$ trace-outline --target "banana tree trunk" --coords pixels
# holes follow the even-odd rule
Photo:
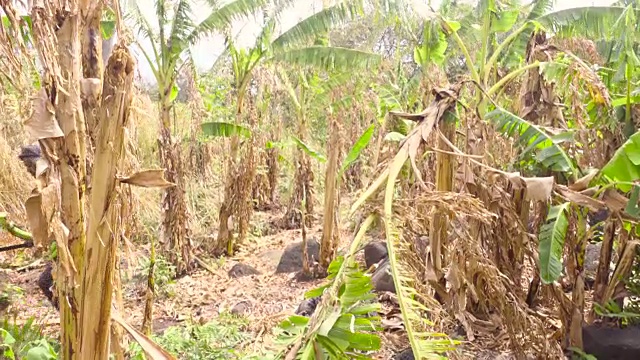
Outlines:
[[[448,233],[449,220],[447,215],[439,212],[435,214],[430,227],[430,237],[431,251],[429,261],[432,265],[425,268],[434,270],[435,280],[443,286],[445,281],[443,269],[447,265],[442,263],[446,256],[446,252]],[[453,190],[454,157],[448,153],[438,152],[436,155],[436,190],[445,192]],[[454,116],[449,108],[441,120],[439,126],[442,133],[450,142],[455,144],[455,130],[456,124]],[[439,139],[438,145],[440,149],[446,149],[448,145],[443,139]]]
[[[166,189],[163,198],[163,219],[162,223],[164,240],[169,260],[176,266],[177,275],[185,274],[192,269],[192,248],[188,228],[188,212],[185,194],[184,172],[181,157],[180,144],[173,141],[171,134],[170,117],[172,106],[168,98],[170,91],[170,86],[167,91],[161,91],[161,104],[160,115],[162,122],[160,131],[159,146],[160,164],[166,171],[166,180],[176,185]]]
[[[55,21],[57,25],[54,29],[58,44],[57,55],[58,74],[52,72],[56,71],[53,49],[47,55],[53,56],[45,61],[49,76],[43,84],[49,99],[58,99],[55,105],[55,117],[65,137],[55,139],[54,152],[59,160],[57,164],[60,177],[60,211],[62,224],[68,229],[68,235],[57,234],[59,254],[65,254],[58,257],[57,286],[60,300],[61,334],[61,359],[78,359],[80,353],[80,308],[83,297],[81,283],[84,271],[85,235],[85,189],[84,182],[86,178],[85,148],[85,123],[80,97],[81,64],[80,59],[81,50],[80,37],[80,16],[77,4],[70,4],[66,12],[56,9],[57,19],[50,18],[52,4],[38,3],[32,7],[32,20],[43,27],[35,31],[39,41],[45,44],[51,42],[46,27]]]
[[[91,182],[92,190],[89,203],[86,250],[86,257],[84,265],[83,298],[81,304],[81,335],[80,347],[82,359],[106,359],[109,355],[109,343],[113,288],[113,281],[119,237],[113,233],[112,228],[117,222],[117,212],[111,201],[116,195],[116,177],[117,167],[124,152],[124,130],[128,121],[129,109],[131,104],[134,69],[134,59],[125,45],[118,45],[110,58],[103,88],[103,97],[99,115],[99,136],[96,140],[94,175]]]
[[[91,146],[90,150],[95,146],[95,134],[98,123],[98,110],[102,87],[101,88],[104,68],[102,53],[102,41],[100,25],[102,14],[102,1],[82,0],[81,9],[83,24],[82,41],[82,61],[83,75],[85,79],[83,91],[82,101],[87,130]],[[93,151],[89,151],[92,155]],[[95,84],[98,86],[91,86]]]
[[[340,189],[338,176],[338,165],[341,146],[341,141],[339,125],[336,118],[330,115],[330,132],[328,146],[328,152],[329,156],[325,178],[325,194],[324,207],[323,230],[320,251],[320,266],[324,269],[328,269],[329,265],[335,256],[335,252],[338,244],[338,233],[339,229],[338,222],[339,198]]]
[[[305,226],[311,227],[314,213],[313,200],[313,185],[314,175],[308,154],[299,149],[296,152],[296,171],[294,177],[294,188],[288,206],[287,211],[279,221],[279,227],[285,229],[296,229],[301,227],[302,216],[299,210],[304,198],[304,203],[306,212],[305,221]],[[301,141],[305,141],[307,131],[307,127],[304,110],[300,108],[298,114],[299,121],[297,135]],[[301,89],[299,98],[304,100],[304,91]]]

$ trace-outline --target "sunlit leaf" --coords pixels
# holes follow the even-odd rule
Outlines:
[[[570,134],[560,134],[556,136],[552,136],[548,134],[541,128],[529,122],[502,108],[498,108],[485,115],[485,119],[494,122],[499,130],[504,134],[511,137],[517,137],[519,142],[523,148],[521,156],[523,156],[530,152],[534,152],[538,161],[544,166],[554,171],[563,172],[571,174],[578,174],[573,162],[566,152],[558,144],[571,139]]]
[[[340,170],[340,175],[354,162],[355,162],[365,148],[367,147],[371,140],[375,129],[375,124],[371,124],[365,131],[358,139],[354,145],[350,149],[344,161]]]
[[[247,138],[251,137],[252,133],[250,129],[244,126],[231,123],[227,122],[208,122],[200,125],[205,136],[212,137],[230,137],[235,135],[239,135]]]
[[[640,180],[640,132],[636,132],[616,151],[614,155],[602,169],[602,174],[606,176],[609,180],[616,182],[626,182],[628,183]],[[618,184],[617,187],[624,192],[631,190],[631,186],[627,184]]]
[[[326,157],[322,154],[317,151],[314,150],[309,146],[301,140],[295,136],[292,136],[292,138],[299,148],[303,150],[306,154],[319,161],[323,163],[326,162]]]
[[[544,284],[554,283],[561,275],[563,267],[562,259],[563,251],[568,225],[568,219],[567,214],[569,203],[563,203],[563,204],[550,207],[545,224],[540,227],[539,241],[540,278]]]

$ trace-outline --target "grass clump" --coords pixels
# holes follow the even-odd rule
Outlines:
[[[218,318],[203,325],[191,323],[167,328],[162,335],[155,335],[151,338],[164,349],[179,359],[190,360],[199,360],[206,359],[210,360],[221,359],[240,358],[244,356],[236,349],[242,347],[243,343],[251,340],[253,336],[244,330],[248,323],[247,319],[224,313]],[[135,342],[130,349],[131,360],[145,360],[144,355],[140,346]]]

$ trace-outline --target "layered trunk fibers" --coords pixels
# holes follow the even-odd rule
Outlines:
[[[115,195],[117,183],[116,177],[117,167],[124,153],[124,130],[127,125],[132,98],[133,80],[135,61],[126,46],[118,44],[109,60],[102,92],[103,94],[99,115],[98,136],[96,140],[94,175],[91,182],[92,190],[88,215],[86,251],[84,266],[84,274],[82,291],[83,297],[81,309],[81,331],[80,348],[83,359],[108,359],[113,289],[113,281],[119,236],[112,231],[117,221],[118,214],[111,200]]]
[[[313,185],[314,175],[312,170],[309,156],[303,151],[297,150],[296,171],[294,177],[294,188],[288,204],[287,211],[279,221],[278,226],[283,229],[297,229],[301,227],[302,217],[300,210],[304,200],[305,210],[306,214],[305,219],[305,226],[311,227],[314,212],[313,195]]]
[[[81,327],[82,281],[84,273],[84,259],[86,236],[85,228],[86,170],[85,122],[80,97],[81,64],[80,59],[81,50],[80,37],[80,15],[77,2],[64,9],[60,7],[55,9],[59,26],[55,30],[58,45],[57,54],[58,69],[52,64],[47,64],[53,67],[50,71],[58,70],[59,74],[49,73],[49,77],[44,86],[55,107],[55,117],[65,137],[55,139],[55,153],[59,160],[58,167],[60,178],[60,212],[62,224],[68,229],[68,235],[57,236],[59,253],[69,254],[68,259],[63,256],[58,257],[57,285],[60,302],[61,332],[61,359],[76,359],[81,357]],[[33,4],[33,20],[48,23],[52,4]]]
[[[192,269],[192,245],[189,237],[188,218],[189,214],[187,209],[184,175],[181,153],[180,144],[173,141],[171,134],[170,118],[171,108],[168,97],[170,91],[165,91],[161,103],[161,113],[162,125],[160,131],[159,146],[160,162],[166,173],[166,180],[176,185],[166,189],[163,198],[163,217],[162,221],[163,237],[166,248],[166,253],[169,259],[176,267],[176,271],[179,276],[184,274]]]
[[[339,124],[337,120],[334,116],[330,116],[328,149],[327,153],[329,154],[325,177],[325,188],[323,228],[320,250],[320,265],[324,270],[328,269],[329,265],[334,258],[339,239],[339,224],[338,213],[339,209],[340,183],[338,176],[339,159],[341,148],[341,140]]]

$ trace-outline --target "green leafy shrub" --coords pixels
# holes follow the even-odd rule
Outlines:
[[[248,323],[246,319],[227,314],[221,314],[219,318],[203,325],[191,324],[167,328],[161,336],[152,336],[152,339],[164,349],[182,360],[199,360],[203,359],[212,360],[219,359],[242,358],[241,354],[236,350],[243,342],[251,340],[254,336],[242,330]],[[131,360],[144,360],[145,358],[142,350],[138,344],[134,343],[130,348]]]
[[[41,328],[34,323],[34,318],[30,318],[27,322],[22,325],[17,324],[6,319],[2,323],[2,327],[0,327],[0,352],[2,359],[17,360],[43,360],[58,359],[59,344],[45,337],[42,333]]]

